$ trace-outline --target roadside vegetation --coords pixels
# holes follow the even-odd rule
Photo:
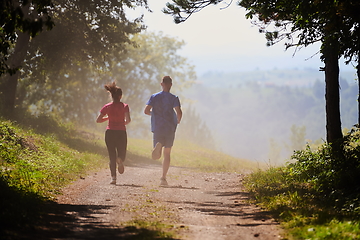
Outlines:
[[[16,121],[0,120],[0,203],[1,207],[0,216],[0,235],[7,239],[21,239],[20,233],[24,231],[32,231],[35,226],[43,224],[43,218],[47,213],[46,206],[53,206],[54,200],[64,186],[77,179],[85,177],[89,173],[108,167],[107,153],[102,133],[80,130],[69,124],[65,124],[52,117],[41,116],[37,117],[28,116]],[[245,170],[250,171],[257,169],[258,165],[249,161],[243,160],[193,145],[188,142],[177,141],[174,151],[173,165],[193,168],[200,171],[228,171],[241,173]],[[151,140],[129,139],[128,154],[129,160],[134,162],[149,158],[152,144]],[[152,236],[167,236],[168,232],[166,223],[146,221],[137,219],[128,224],[128,230],[134,231],[134,227],[138,222],[137,228],[139,237],[144,232],[152,231]],[[144,230],[144,226],[150,227]]]
[[[360,239],[360,163],[359,159],[360,151],[360,131],[357,127],[345,135],[341,143],[341,151],[337,151],[327,144],[313,149],[309,146],[304,150],[294,152],[291,162],[282,167],[271,167],[266,170],[260,170],[248,175],[245,181],[245,185],[259,205],[273,213],[288,233],[288,239],[332,239],[341,240]]]
[[[77,179],[88,172],[104,166],[104,150],[91,136],[81,132],[75,132],[71,125],[67,125],[61,124],[52,118],[46,117],[33,118],[27,117],[25,121],[20,124],[4,120],[0,120],[0,202],[1,206],[0,217],[0,230],[4,230],[3,236],[6,235],[6,230],[20,230],[28,227],[40,220],[44,204],[52,201],[56,195],[64,185],[75,179]]]

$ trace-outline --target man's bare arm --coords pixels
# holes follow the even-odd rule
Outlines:
[[[144,113],[147,115],[151,115],[151,112],[152,106],[148,105],[147,104],[144,110]]]
[[[180,106],[174,108],[177,116],[178,125],[181,121],[182,117],[182,111]]]

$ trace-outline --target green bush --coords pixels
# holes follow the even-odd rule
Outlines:
[[[245,179],[244,184],[259,205],[268,210],[275,216],[288,231],[292,239],[360,239],[359,223],[360,205],[360,163],[359,159],[360,149],[360,132],[359,128],[354,128],[335,146],[324,144],[314,151],[309,145],[305,150],[295,152],[292,157],[293,162],[281,167],[272,167],[264,171],[260,170],[249,175]]]
[[[312,188],[325,199],[327,204],[335,206],[338,210],[343,211],[343,210],[351,212],[360,210],[359,200],[360,198],[360,162],[359,158],[360,152],[360,129],[355,128],[345,135],[343,139],[339,144],[341,150],[334,150],[331,145],[325,144],[318,149],[314,151],[308,146],[305,150],[295,152],[292,157],[296,162],[288,165],[290,174],[300,182],[305,182],[311,184]]]

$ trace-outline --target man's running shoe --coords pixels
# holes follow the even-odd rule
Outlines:
[[[161,180],[160,185],[161,186],[168,186],[167,180],[164,178],[159,179]]]
[[[158,143],[156,143],[155,147],[152,152],[152,158],[153,160],[157,160],[161,158],[162,145],[159,141]]]

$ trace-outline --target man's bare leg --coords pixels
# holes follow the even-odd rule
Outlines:
[[[162,183],[165,183],[166,181],[166,177],[170,166],[170,161],[171,147],[169,148],[164,148],[163,153],[164,157],[162,166],[163,168],[162,181]],[[168,185],[166,184],[160,184],[163,185]],[[164,179],[165,181],[163,181]]]

